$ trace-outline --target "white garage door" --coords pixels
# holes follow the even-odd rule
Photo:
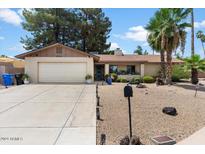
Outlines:
[[[85,81],[86,69],[86,63],[39,63],[39,82],[83,82]]]

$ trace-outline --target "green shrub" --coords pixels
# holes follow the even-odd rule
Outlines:
[[[172,81],[174,82],[178,82],[182,79],[186,79],[190,78],[190,72],[186,71],[183,67],[184,66],[178,65],[174,65],[172,71]]]
[[[119,78],[115,81],[117,82],[121,82],[121,78]]]
[[[177,76],[172,75],[172,81],[175,82],[180,82],[180,78]]]
[[[23,75],[22,79],[25,80],[29,80],[29,75],[27,74],[23,74]]]
[[[117,82],[127,83],[128,82],[125,78],[119,77],[117,80]]]
[[[138,76],[139,77],[133,77],[130,82],[130,84],[133,84],[142,83],[143,81],[142,77]]]
[[[92,75],[88,74],[85,76],[86,81],[87,80],[92,79]]]
[[[127,79],[123,78],[121,78],[121,82],[123,83],[127,83]]]
[[[114,82],[116,82],[118,78],[118,75],[115,73],[111,73],[111,76]]]
[[[154,83],[155,81],[155,79],[151,76],[144,76],[143,78],[143,82],[146,83]]]

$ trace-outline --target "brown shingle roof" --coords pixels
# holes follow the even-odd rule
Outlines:
[[[121,56],[117,55],[98,55],[100,58],[99,63],[107,63],[112,62],[110,63],[119,62],[131,62],[129,63],[138,62],[142,62],[147,63],[145,62],[152,63],[160,63],[160,56],[158,55],[125,55]],[[174,63],[183,63],[183,61],[175,58],[173,58],[172,61]]]

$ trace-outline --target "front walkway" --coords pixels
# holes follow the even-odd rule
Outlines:
[[[177,144],[182,145],[205,145],[205,127],[201,129],[190,136]]]
[[[12,87],[8,89],[2,89],[0,92],[0,144],[96,144],[96,110],[95,112],[96,104],[96,98],[95,85],[42,85],[24,85],[20,86]]]

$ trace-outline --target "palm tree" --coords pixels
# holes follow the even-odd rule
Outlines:
[[[193,57],[195,53],[194,48],[194,12],[192,7],[191,12],[191,54]]]
[[[184,66],[185,70],[192,71],[194,71],[194,75],[195,74],[197,75],[193,76],[192,82],[193,84],[197,84],[198,82],[198,71],[204,71],[205,69],[205,59],[201,59],[200,56],[201,55],[194,55],[192,56],[190,57],[192,58],[186,58],[184,59],[185,63]]]
[[[205,41],[205,37],[204,33],[200,30],[199,30],[196,35],[197,38],[200,39],[201,43],[202,43],[202,47],[204,52],[204,58],[205,56],[205,50],[204,45]]]
[[[192,24],[191,29],[191,57],[194,57],[195,53],[194,48],[194,12],[192,7],[191,12],[191,26]],[[196,82],[196,79],[198,79],[198,73],[197,69],[193,68],[191,70],[191,82],[194,83]]]
[[[153,50],[154,51],[159,52],[160,54],[161,65],[160,76],[164,81],[166,77],[166,73],[165,58],[165,52],[161,47],[161,38],[162,32],[161,28],[162,30],[161,24],[162,26],[162,20],[160,20],[159,15],[156,15],[152,18],[151,18],[149,22],[145,28],[147,29],[149,33],[147,39],[147,41],[150,46]],[[156,14],[160,13],[158,12],[154,13]]]
[[[146,27],[148,30],[148,32],[150,28],[150,33],[148,37],[148,42],[149,42],[149,37],[151,37],[150,39],[155,37],[154,41],[150,41],[151,42],[155,44],[155,47],[160,47],[160,49],[164,54],[166,51],[166,65],[167,63],[166,72],[166,82],[167,84],[171,84],[172,69],[172,53],[179,47],[181,47],[181,49],[184,49],[186,37],[187,32],[186,34],[185,28],[187,27],[191,27],[191,25],[190,24],[186,22],[186,20],[191,10],[189,9],[160,9],[160,10],[156,12],[154,17],[152,18],[151,19],[147,27]]]

